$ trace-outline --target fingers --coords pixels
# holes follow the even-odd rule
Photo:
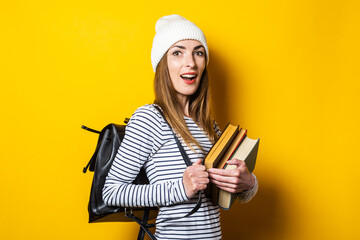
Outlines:
[[[236,159],[234,159],[227,161],[228,166],[229,165],[235,165],[236,167],[236,169],[222,169],[214,168],[208,169],[208,172],[211,173],[220,175],[225,176],[233,176],[237,177],[241,172],[245,172],[248,171],[247,168],[246,164],[244,161]]]
[[[226,176],[215,174],[209,173],[210,181],[216,183],[216,184],[220,184],[226,186],[228,186],[228,184],[232,185],[236,185],[240,183],[241,181],[241,179],[240,174],[234,174],[234,176]]]
[[[186,168],[183,175],[183,181],[186,193],[189,198],[193,197],[198,191],[205,190],[207,186],[207,185],[210,181],[209,179],[209,175],[204,165],[202,165],[202,160],[198,158],[197,162],[193,163],[193,165]]]
[[[248,179],[248,177],[226,177],[218,175],[210,175],[210,181],[218,187],[228,192],[235,193],[242,192],[242,191],[251,189],[254,184],[251,183],[251,179]]]
[[[219,169],[213,168],[208,170],[210,179],[210,181],[218,187],[224,190],[232,193],[245,191],[251,189],[255,182],[253,177],[248,170],[244,161],[234,159],[227,162],[228,164],[233,163],[237,167],[234,169]]]
[[[239,168],[233,169],[226,169],[210,168],[212,169],[208,169],[210,176],[214,175],[218,175],[228,177],[238,177],[240,175],[242,171],[245,171],[242,169],[237,169]]]
[[[214,179],[211,179],[211,182],[217,186],[219,188],[231,193],[241,192],[242,190],[241,186],[240,185],[224,182],[219,181]]]
[[[230,159],[232,160],[228,160],[227,163],[227,164],[232,165],[236,165],[238,167],[242,167],[240,166],[246,165],[244,161],[237,159]]]
[[[205,182],[200,180],[208,179],[209,175],[209,173],[205,171],[199,170],[195,168],[190,168],[186,170],[186,174],[191,178],[195,178],[192,180],[196,181],[194,180],[198,180],[202,182]]]
[[[204,172],[206,171],[206,167],[202,164],[202,160],[200,159],[198,159],[195,163],[191,164],[193,165],[186,168],[192,170],[197,171],[204,171]]]

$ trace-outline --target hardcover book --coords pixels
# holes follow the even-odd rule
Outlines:
[[[218,140],[213,146],[205,158],[204,163],[207,170],[214,167],[221,169],[235,169],[237,165],[228,165],[227,161],[235,158],[236,159],[243,160],[246,164],[250,172],[254,170],[256,161],[259,144],[259,139],[250,139],[247,135],[247,130],[231,124],[228,124]],[[224,209],[230,209],[233,202],[236,198],[237,194],[230,193],[221,189],[220,189],[213,184],[209,184],[209,185],[205,192],[209,196],[210,196],[214,204],[219,206]]]

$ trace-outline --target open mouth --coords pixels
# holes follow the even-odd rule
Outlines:
[[[190,84],[194,82],[197,76],[196,74],[183,74],[179,76],[186,82],[184,83]]]

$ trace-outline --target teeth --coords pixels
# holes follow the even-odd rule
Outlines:
[[[185,75],[181,75],[181,77],[189,78],[193,78],[197,76],[194,74],[183,74]]]

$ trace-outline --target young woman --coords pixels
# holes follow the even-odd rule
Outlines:
[[[159,239],[221,239],[220,216],[219,207],[213,205],[203,192],[210,181],[219,187],[230,192],[237,193],[240,202],[247,202],[257,193],[257,182],[255,176],[249,172],[244,162],[236,159],[230,160],[228,164],[237,165],[237,169],[229,170],[211,169],[207,171],[201,163],[220,133],[219,129],[211,118],[209,92],[209,81],[206,68],[209,58],[208,48],[204,34],[195,24],[178,15],[171,15],[160,18],[156,24],[156,31],[151,54],[151,59],[155,75],[155,104],[161,108],[170,127],[153,105],[146,105],[137,109],[131,118],[126,129],[126,134],[120,147],[116,158],[108,174],[103,191],[103,198],[108,205],[134,207],[159,207],[155,237]],[[181,140],[183,146],[193,165],[187,168],[172,134],[171,127]],[[150,184],[146,185],[137,185],[131,184],[144,165]],[[182,217],[192,210],[197,201],[197,192],[201,190],[202,202],[200,209],[188,217],[167,221],[161,221],[168,218]]]

